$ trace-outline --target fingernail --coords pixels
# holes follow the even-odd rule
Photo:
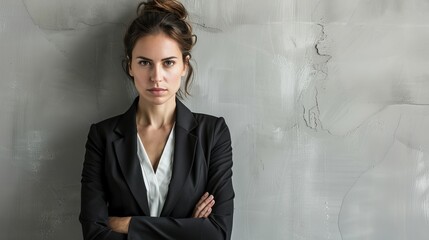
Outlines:
[[[210,194],[209,199],[213,199],[214,197],[215,196],[211,195]]]

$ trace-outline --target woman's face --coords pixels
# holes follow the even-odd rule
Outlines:
[[[176,41],[162,33],[145,36],[139,39],[136,43],[132,53],[132,58],[129,67],[130,74],[134,79],[134,83],[139,94],[140,100],[153,105],[161,105],[167,103],[174,103],[176,92],[180,89],[181,77],[186,74],[186,65],[183,61],[182,54]]]

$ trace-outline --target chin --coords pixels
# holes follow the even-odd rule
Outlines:
[[[165,96],[157,97],[149,96],[151,97],[145,96],[140,95],[140,99],[141,99],[146,103],[158,106],[170,103],[170,102],[175,101],[175,95],[171,96]]]

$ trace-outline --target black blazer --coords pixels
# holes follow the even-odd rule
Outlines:
[[[86,146],[86,151],[82,174],[81,186],[81,210],[79,219],[82,225],[84,240],[113,239],[129,239],[136,240],[159,239],[230,239],[232,230],[234,193],[232,183],[232,153],[230,133],[224,119],[202,114],[193,113],[177,100],[176,115],[173,171],[168,193],[160,217],[155,218],[150,216],[145,186],[137,153],[136,111],[138,101],[138,97],[128,111],[123,114],[92,125],[90,129]],[[215,203],[211,215],[206,219],[191,218],[194,208],[199,199],[206,191],[214,195]],[[108,216],[132,216],[128,235],[113,232],[107,225]]]

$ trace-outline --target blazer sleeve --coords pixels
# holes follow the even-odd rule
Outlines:
[[[82,175],[81,208],[80,221],[82,225],[84,240],[97,240],[101,239],[110,240],[126,239],[131,240],[162,239],[203,239],[211,240],[230,239],[232,230],[234,193],[232,183],[232,158],[231,137],[227,126],[223,118],[219,118],[214,129],[213,139],[208,159],[208,166],[207,191],[214,195],[216,203],[210,216],[206,219],[161,217],[157,218],[145,216],[133,216],[130,223],[128,235],[118,233],[111,230],[107,225],[108,217],[108,213],[106,192],[104,183],[103,164],[103,155],[104,151],[103,142],[98,133],[95,125],[92,125],[88,136],[84,165]]]
[[[184,218],[180,219],[167,217],[154,218],[143,216],[138,216],[132,217],[129,228],[128,240],[161,239],[196,239],[213,240],[230,239],[231,237],[233,218],[233,200],[235,195],[233,190],[232,179],[232,152],[230,132],[223,118],[219,118],[214,130],[213,142],[209,156],[209,164],[207,188],[206,190],[213,195],[216,202],[212,212],[207,219],[197,218]]]

